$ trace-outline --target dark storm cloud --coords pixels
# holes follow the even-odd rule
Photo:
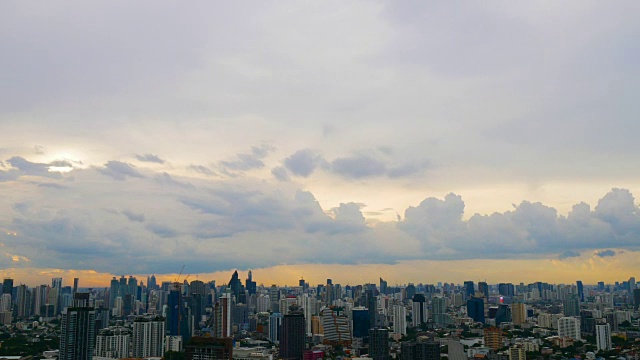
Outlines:
[[[118,161],[108,161],[102,168],[98,168],[98,171],[104,175],[108,176],[121,181],[126,179],[127,177],[142,178],[144,177],[133,165],[126,163]]]
[[[136,153],[135,158],[140,161],[145,162],[150,162],[154,163],[163,164],[165,163],[165,160],[161,159],[158,155],[148,153],[143,155],[137,154]]]

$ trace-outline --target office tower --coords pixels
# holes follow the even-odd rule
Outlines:
[[[246,289],[250,296],[256,294],[257,286],[256,287],[256,282],[252,280],[252,274],[251,270],[249,270],[247,279],[246,280]],[[304,279],[303,281],[303,289],[304,287]]]
[[[306,334],[311,335],[312,333],[311,320],[312,316],[316,314],[316,299],[311,297],[306,293],[298,297],[298,303],[302,308],[304,314],[305,320],[305,328]]]
[[[440,360],[440,344],[434,341],[427,341],[425,342],[403,342],[401,345],[401,353],[400,360]]]
[[[406,311],[406,308],[402,305],[392,305],[393,327],[393,333],[405,335],[407,334]]]
[[[602,292],[605,291],[605,283],[601,281],[602,282],[598,282],[598,291]]]
[[[416,288],[414,284],[413,283],[409,283],[405,289],[406,294],[406,298],[409,299],[413,298],[413,297],[416,293]],[[404,299],[400,299],[401,301]]]
[[[458,341],[454,340],[448,340],[450,341],[445,341],[444,346],[445,344],[448,348],[448,360],[467,360],[467,357],[465,353],[464,347],[465,346]]]
[[[336,345],[341,344],[351,344],[351,335],[349,323],[349,319],[346,317],[339,314],[331,308],[324,308],[320,313],[320,315],[324,332],[324,336],[323,341]]]
[[[158,287],[155,275],[151,275],[151,276],[147,281],[147,285],[150,290],[158,290]]]
[[[297,307],[293,306],[288,315],[284,315],[280,332],[279,355],[279,359],[301,360],[305,349],[305,343],[306,337],[304,316],[302,312],[298,311]]]
[[[130,294],[132,296],[132,300],[134,301],[138,298],[136,298],[138,285],[138,282],[136,278],[130,275],[128,280],[126,294]]]
[[[387,281],[383,280],[384,279],[380,277],[379,279],[380,287],[379,292],[384,295],[387,294]]]
[[[482,293],[481,297],[488,298],[489,292],[489,288],[487,283],[485,282],[479,282],[478,285],[478,292]]]
[[[52,278],[52,288],[56,288],[60,290],[62,289],[62,278]]]
[[[612,345],[611,328],[610,324],[600,324],[596,326],[596,343],[598,351],[608,351],[612,349]]]
[[[142,316],[135,319],[133,323],[132,344],[132,358],[160,357],[163,356],[164,352],[165,326],[165,319],[157,316]]]
[[[495,318],[496,326],[500,325],[502,323],[508,322],[512,322],[512,317],[511,308],[509,305],[505,304],[500,304],[498,307]]]
[[[61,326],[59,356],[59,360],[92,360],[93,356],[95,336],[95,313],[94,309],[88,306],[88,294],[79,294],[77,293],[74,298],[74,303],[72,307],[65,308],[62,313]]]
[[[495,327],[484,328],[484,342],[486,346],[494,350],[497,350],[503,347],[503,333],[501,328]]]
[[[367,290],[366,295],[367,307],[369,314],[369,322],[371,327],[374,328],[378,327],[378,308],[377,299],[374,295],[373,290]]]
[[[573,317],[562,317],[558,319],[558,336],[563,337],[567,337],[571,338],[575,340],[581,340],[580,333],[580,319]]]
[[[231,291],[231,295],[235,297],[236,304],[237,303],[245,303],[244,298],[244,296],[241,299],[241,295],[244,295],[244,287],[242,285],[241,281],[239,280],[239,276],[237,271],[234,271],[228,285],[228,287]]]
[[[73,295],[75,298],[75,294],[78,292],[79,278],[74,278],[73,287]]]
[[[526,322],[527,317],[527,313],[526,306],[523,302],[519,301],[517,301],[511,304],[511,311],[512,321],[514,325],[521,325]]]
[[[352,333],[354,338],[363,338],[368,336],[368,332],[371,327],[370,322],[369,314],[367,309],[363,307],[357,307],[352,309]]]
[[[526,352],[524,347],[520,345],[516,345],[509,348],[509,360],[526,360]]]
[[[474,288],[474,282],[472,281],[466,281],[464,282],[465,298],[468,299],[473,296],[475,291]]]
[[[115,302],[116,297],[120,296],[119,293],[119,283],[115,276],[113,277],[110,283],[109,300],[109,306],[110,308],[114,308]]]
[[[9,278],[5,278],[3,281],[3,289],[2,293],[11,295],[12,294],[13,286],[13,279]]]
[[[580,304],[579,300],[577,296],[573,295],[574,296],[571,296],[567,299],[563,300],[563,314],[568,317],[571,316],[580,316]]]
[[[634,308],[637,312],[640,308],[640,289],[634,289],[633,293],[634,303]]]
[[[35,294],[34,311],[35,315],[44,316],[47,300],[49,287],[46,285],[41,285],[35,288]]]
[[[275,284],[270,287],[269,292],[269,297],[271,305],[271,311],[274,312],[279,312],[279,306],[280,294],[279,290]]]
[[[53,313],[58,315],[59,311],[58,307],[59,301],[59,289],[54,287],[55,288],[50,288],[47,294],[47,300],[46,304],[52,306],[53,308]]]
[[[279,344],[279,339],[280,331],[283,319],[283,315],[280,313],[274,313],[269,316],[269,330],[268,337],[270,341],[276,344]]]
[[[629,287],[628,291],[630,292],[628,293],[633,293],[633,292],[636,288],[636,281],[634,277],[630,277],[630,279],[628,281]]]
[[[505,296],[511,297],[515,295],[515,291],[514,286],[512,283],[502,283],[498,284],[498,290],[500,295]]]
[[[426,298],[423,294],[415,294],[412,299],[412,327],[418,327],[422,325],[427,323],[428,318],[428,314]]]
[[[445,325],[447,316],[446,315],[446,308],[447,310],[446,302],[446,298],[437,296],[432,299],[432,304],[433,322],[437,327],[441,327]]]
[[[130,330],[124,327],[115,327],[117,328],[103,329],[99,330],[96,339],[95,357],[104,357],[113,359],[128,358],[129,356],[129,344],[131,340],[131,335]]]
[[[582,281],[579,281],[579,279],[576,283],[578,294],[579,300],[582,302],[584,302],[584,289]]]
[[[17,314],[19,318],[30,316],[30,306],[28,306],[30,303],[30,291],[26,285],[20,284],[17,289],[17,297],[16,301],[17,305]]]
[[[232,360],[233,356],[233,339],[229,338],[194,337],[186,346],[185,351],[185,360]]]
[[[471,297],[467,302],[467,312],[468,316],[472,318],[475,322],[479,322],[484,324],[485,320],[484,315],[484,300],[481,298]]]
[[[369,357],[375,360],[390,360],[391,358],[389,352],[389,334],[387,329],[373,328],[369,330]]]

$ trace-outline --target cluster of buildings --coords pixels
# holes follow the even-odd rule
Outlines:
[[[467,281],[460,285],[446,283],[391,286],[381,278],[377,284],[349,285],[343,286],[327,279],[326,283],[313,286],[301,279],[297,286],[257,286],[250,271],[244,282],[235,271],[227,283],[219,286],[213,281],[188,280],[157,283],[155,276],[148,277],[145,283],[132,276],[113,278],[108,288],[78,289],[78,278],[72,286],[62,286],[62,279],[53,279],[52,284],[30,288],[24,285],[13,286],[13,279],[4,279],[0,301],[0,321],[7,326],[19,326],[29,319],[47,323],[56,320],[60,322],[58,359],[80,359],[160,358],[171,352],[182,353],[186,359],[271,360],[275,359],[308,360],[324,358],[370,358],[374,360],[439,360],[442,355],[454,360],[524,360],[533,356],[544,358],[563,354],[563,349],[580,349],[587,358],[617,350],[612,340],[615,336],[629,342],[630,346],[624,350],[628,360],[640,360],[639,290],[634,278],[613,284],[584,285],[580,282],[559,285],[540,282],[525,284],[473,282]]]

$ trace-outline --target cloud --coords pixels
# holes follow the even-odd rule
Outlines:
[[[45,154],[45,148],[43,146],[35,145],[34,148],[34,153],[38,155],[40,155]]]
[[[431,162],[427,160],[410,160],[395,157],[394,151],[388,147],[379,147],[376,150],[368,153],[358,153],[348,156],[335,158],[331,163],[324,166],[334,173],[343,177],[351,179],[357,179],[378,177],[401,178],[417,175],[422,173],[431,166]]]
[[[262,160],[270,153],[274,151],[274,147],[267,145],[263,145],[259,146],[253,146],[250,153],[241,153],[237,154],[234,160],[220,161],[218,164],[222,171],[227,173],[232,172],[245,171],[264,168],[265,164]]]
[[[135,158],[140,161],[145,162],[150,162],[154,163],[163,164],[166,162],[158,156],[154,154],[147,153],[142,155],[138,154],[135,155]]]
[[[118,161],[109,161],[102,167],[97,170],[104,175],[108,176],[121,181],[125,180],[127,177],[142,178],[144,177],[133,165],[126,163]]]
[[[616,252],[613,250],[603,250],[601,251],[595,251],[594,254],[595,256],[602,257],[611,257],[616,255]]]
[[[307,177],[312,174],[317,167],[321,165],[324,161],[323,157],[314,151],[310,149],[303,149],[297,151],[283,161],[285,167],[293,174],[298,176]]]
[[[581,256],[579,252],[573,251],[568,250],[559,255],[558,258],[562,260],[565,259],[569,258],[580,257]]]
[[[189,165],[187,169],[194,172],[208,176],[213,176],[217,174],[211,169],[205,166],[201,165]]]
[[[59,172],[50,171],[50,167],[73,167],[70,163],[66,161],[55,161],[51,163],[39,163],[31,162],[22,157],[18,156],[15,156],[6,161],[13,167],[19,170],[22,175],[33,176],[37,176],[55,178],[60,178],[62,177]]]
[[[18,235],[4,238],[4,251],[31,259],[30,266],[75,269],[93,269],[97,271],[124,273],[133,271],[163,273],[186,262],[197,272],[276,265],[286,263],[337,263],[341,264],[376,263],[393,263],[409,260],[481,259],[568,258],[593,250],[602,256],[614,251],[640,249],[637,208],[629,208],[630,192],[614,189],[604,196],[594,211],[585,203],[577,204],[567,216],[562,216],[553,208],[540,203],[524,201],[505,212],[464,217],[465,203],[460,195],[450,193],[442,198],[430,197],[407,209],[398,221],[366,222],[363,203],[345,202],[334,208],[324,209],[311,192],[297,189],[293,184],[252,180],[221,179],[217,180],[186,178],[145,169],[145,176],[124,186],[118,180],[126,178],[133,167],[125,164],[118,176],[104,176],[105,169],[120,169],[120,165],[71,170],[69,176],[75,178],[54,191],[30,190],[40,188],[40,183],[24,180],[19,184],[24,191],[0,194],[13,199],[11,215],[0,218],[0,227]],[[256,248],[262,249],[249,257],[245,253]],[[225,254],[225,260],[212,262],[220,254]],[[582,229],[591,231],[586,237]]]
[[[144,214],[139,214],[126,210],[125,210],[121,212],[124,215],[131,221],[139,222],[143,222],[145,221],[145,217]]]
[[[273,168],[271,172],[276,179],[280,181],[289,181],[290,179],[286,168],[281,166],[280,166]]]
[[[358,179],[385,175],[387,171],[387,167],[384,162],[369,155],[362,154],[352,156],[339,158],[334,159],[330,164],[331,171],[346,178]]]

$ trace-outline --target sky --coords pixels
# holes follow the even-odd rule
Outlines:
[[[227,281],[234,269],[252,270],[257,283],[295,284],[301,276],[313,283],[366,283],[385,277],[389,283],[486,281],[614,282],[640,276],[640,211],[634,194],[640,194],[639,121],[640,57],[638,2],[499,2],[483,3],[367,1],[188,2],[66,1],[59,3],[5,1],[0,4],[0,274],[31,285],[49,282],[51,277],[78,278],[88,286],[105,286],[112,275],[156,276],[173,280],[183,264],[191,279]]]

